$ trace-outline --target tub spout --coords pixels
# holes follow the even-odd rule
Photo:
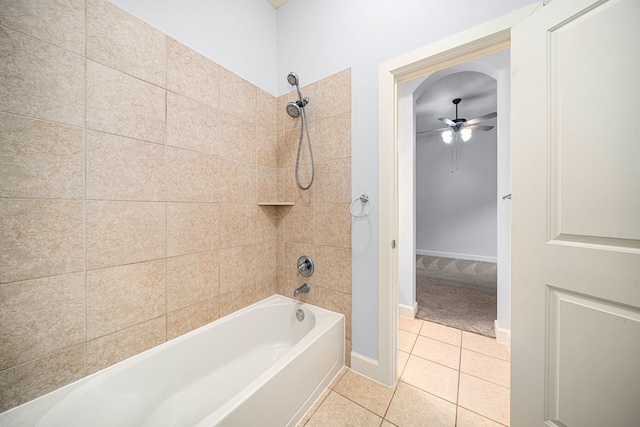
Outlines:
[[[308,283],[304,283],[303,285],[299,287],[294,290],[294,297],[298,297],[301,293],[309,293],[310,289],[310,285]]]

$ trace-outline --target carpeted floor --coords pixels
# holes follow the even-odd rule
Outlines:
[[[490,337],[495,337],[494,324],[497,313],[497,269],[495,263],[461,260],[417,255],[416,266],[416,293],[418,305],[417,317],[423,319]]]

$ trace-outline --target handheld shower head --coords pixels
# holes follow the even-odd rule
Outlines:
[[[306,190],[310,188],[314,179],[314,165],[313,156],[306,115],[304,108],[309,102],[309,98],[303,98],[300,90],[298,77],[293,71],[287,75],[287,80],[290,85],[295,86],[298,94],[298,100],[294,102],[288,102],[286,106],[286,111],[289,116],[294,119],[301,117],[300,132],[300,136],[298,142],[298,147],[296,161],[295,174],[296,182],[299,188],[303,190]],[[311,178],[309,183],[307,186],[303,186],[300,182],[299,175],[299,167],[303,137],[306,129],[307,142],[309,150],[309,154],[311,161]]]
[[[292,72],[290,72],[287,77],[287,80],[290,85],[295,86],[298,93],[299,99],[301,100],[303,99],[301,93],[299,85],[299,79],[296,73]]]
[[[290,117],[295,118],[293,119],[300,117],[303,113],[302,109],[309,103],[309,98],[303,98],[299,86],[299,79],[296,73],[292,72],[287,75],[287,80],[290,85],[295,86],[300,100],[293,102],[289,102],[286,106],[286,111]]]
[[[287,79],[288,83],[292,86],[297,86],[299,81],[297,74],[296,74],[293,72],[291,72],[287,77]]]

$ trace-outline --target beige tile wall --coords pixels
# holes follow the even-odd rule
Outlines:
[[[280,291],[288,296],[299,281],[295,276],[295,259],[304,252],[315,255],[318,268],[309,301],[350,315],[350,223],[347,211],[350,191],[350,74],[348,70],[303,88],[312,100],[309,109],[317,169],[316,183],[307,193],[296,189],[294,180],[296,122],[284,117],[283,102],[116,7],[105,0],[0,0],[0,299],[0,412],[11,408]],[[284,199],[286,195],[299,204],[291,208],[257,206],[256,201]],[[284,147],[285,128],[292,143]]]
[[[349,210],[351,191],[351,73],[349,68],[324,79],[301,88],[303,95],[310,98],[310,102],[306,108],[315,165],[315,177],[313,185],[307,190],[302,190],[297,187],[295,179],[295,166],[301,119],[291,119],[285,112],[286,103],[297,99],[297,92],[293,91],[278,98],[277,103],[277,179],[278,200],[295,202],[295,206],[278,208],[277,216],[276,275],[280,292],[286,296],[291,296],[294,288],[306,282],[311,285],[311,292],[299,299],[344,314],[346,318],[346,363],[350,365],[351,337],[351,218]],[[297,259],[303,255],[311,256],[317,269],[313,276],[305,278],[297,274]],[[310,159],[305,136],[299,169],[301,183],[307,186],[310,176]]]
[[[347,357],[351,341],[350,158],[350,73],[349,69],[302,88],[312,100],[307,109],[316,165],[316,181],[308,191],[298,189],[293,178],[300,121],[288,118],[283,105],[294,98],[295,92],[277,99],[104,0],[0,2],[0,117],[0,348],[0,412],[13,407],[230,313],[278,291],[287,296],[306,280],[296,275],[296,259],[303,254],[314,256],[317,271],[309,281],[313,291],[301,299],[347,315]],[[301,162],[301,181],[310,179],[310,156],[305,150]],[[294,207],[256,206],[257,201],[295,201]]]

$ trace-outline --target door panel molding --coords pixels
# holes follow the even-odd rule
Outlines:
[[[630,83],[636,79],[633,56],[637,62],[640,53],[625,53],[625,57],[621,62],[615,46],[623,46],[627,40],[640,40],[640,28],[635,20],[637,5],[630,1],[613,0],[585,4],[547,32],[547,73],[548,173],[549,241],[557,240],[566,246],[574,242],[577,246],[628,252],[640,249],[640,185],[632,186],[619,180],[624,176],[633,176],[640,153],[640,144],[621,126],[627,113],[636,110],[636,98],[628,92],[628,84],[611,84],[611,80]],[[584,67],[590,61],[597,62],[597,67]]]
[[[547,356],[545,372],[545,421],[559,425],[619,425],[639,414],[632,397],[640,395],[640,385],[635,385],[640,370],[637,366],[637,358],[640,354],[640,309],[553,286],[546,285]],[[627,378],[628,387],[606,387],[606,381],[600,381],[600,377],[615,377],[621,386]],[[600,420],[593,420],[593,413],[588,420],[584,420],[585,408],[602,405],[602,409],[596,415]],[[598,363],[600,359],[611,360],[613,365],[607,366]],[[589,366],[588,370],[580,369],[575,359],[582,359],[582,366]],[[629,400],[630,405],[625,408],[622,402]]]

